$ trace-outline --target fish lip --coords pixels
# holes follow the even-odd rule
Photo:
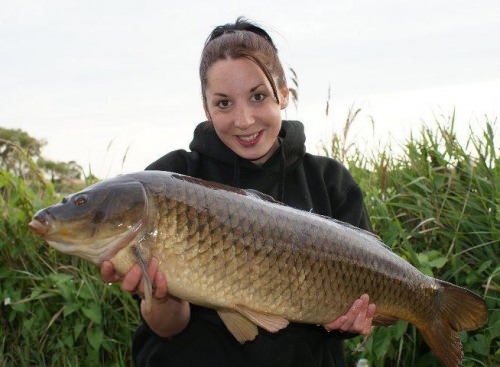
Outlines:
[[[38,220],[34,219],[28,223],[28,227],[32,230],[31,231],[42,236],[46,236],[48,233],[50,229],[49,226],[42,223]]]

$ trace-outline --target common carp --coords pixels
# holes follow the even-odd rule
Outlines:
[[[143,171],[102,181],[65,198],[59,203],[37,212],[29,226],[57,250],[84,258],[98,265],[109,259],[119,273],[126,273],[135,262],[141,264],[145,275],[146,302],[151,302],[151,285],[145,269],[151,257],[155,257],[166,277],[170,294],[195,304],[215,309],[231,333],[242,343],[254,339],[258,333],[257,325],[271,332],[278,332],[292,322],[316,324],[325,324],[344,314],[361,294],[368,293],[371,301],[377,305],[374,325],[388,325],[401,318],[416,326],[429,346],[446,367],[460,367],[463,354],[457,331],[477,329],[488,321],[485,301],[468,290],[425,275],[394,253],[373,234],[342,222],[286,206],[257,191],[237,189],[179,174],[155,171]]]

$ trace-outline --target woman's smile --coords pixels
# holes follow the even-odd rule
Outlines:
[[[236,137],[242,145],[248,147],[256,145],[259,141],[262,136],[263,131],[262,130],[258,132],[250,135],[237,135]]]

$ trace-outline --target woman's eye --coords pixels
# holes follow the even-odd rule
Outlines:
[[[220,108],[226,108],[230,106],[230,102],[227,100],[222,100],[218,102],[217,105]]]
[[[265,99],[265,95],[261,93],[257,93],[253,95],[252,98],[255,101],[261,101]]]

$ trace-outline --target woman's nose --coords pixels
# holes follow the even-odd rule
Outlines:
[[[241,129],[245,129],[252,125],[253,124],[255,120],[254,119],[250,108],[246,106],[241,106],[243,107],[240,107],[235,110],[234,123],[235,126]]]

